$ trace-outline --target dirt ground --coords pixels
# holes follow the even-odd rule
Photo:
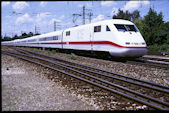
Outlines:
[[[48,79],[44,76],[43,76],[45,73],[41,67],[37,67],[36,65],[23,61],[16,58],[5,55],[2,54],[1,62],[2,80],[2,111],[47,111],[55,111],[62,110],[60,111],[75,110],[98,110],[100,109],[96,106],[89,105],[85,102],[70,94],[60,83],[56,83]]]

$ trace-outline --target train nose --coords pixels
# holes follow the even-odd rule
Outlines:
[[[120,49],[122,50],[117,52],[116,50],[116,52],[112,51],[109,51],[110,55],[118,57],[140,57],[148,53],[146,52],[148,51],[147,48],[122,48],[124,49]]]
[[[148,53],[146,52],[148,51],[147,48],[140,48],[134,49],[136,48],[131,48],[125,51],[127,52],[124,52],[124,56],[129,57],[140,57]]]

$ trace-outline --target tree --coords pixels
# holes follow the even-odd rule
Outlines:
[[[124,11],[119,9],[118,12],[119,13],[115,15],[114,14],[113,19],[123,19],[131,21],[134,21],[138,18],[140,18],[140,14],[138,10],[136,10],[132,13],[128,12],[129,11],[123,12]]]
[[[33,34],[35,35],[33,36],[40,35],[40,33],[35,33],[37,34]]]
[[[140,12],[137,10],[135,10],[131,15],[131,21],[133,21],[134,23],[135,20],[140,18]]]
[[[143,33],[143,25],[144,27],[143,23],[143,19],[139,18],[137,18],[136,20],[135,18],[134,24],[136,25],[139,30],[142,35]]]
[[[13,40],[21,38],[17,36],[17,33],[12,39]]]
[[[8,36],[4,36],[2,40],[1,38],[1,41],[8,41],[12,40],[12,38]]]
[[[28,36],[25,32],[21,34],[23,35],[20,36],[20,39],[27,38]]]
[[[160,14],[157,14],[153,9],[152,11],[151,7],[148,13],[144,18],[143,23],[142,34],[146,41],[148,45],[159,44],[163,43],[162,42],[162,38],[164,34],[162,33],[164,33],[163,29],[164,27],[164,23],[162,14],[160,11]]]
[[[163,41],[164,43],[169,44],[169,22],[166,22],[164,25],[163,32],[164,30],[163,36],[164,34]]]
[[[30,32],[26,35],[29,37],[30,37],[34,36],[33,32]]]

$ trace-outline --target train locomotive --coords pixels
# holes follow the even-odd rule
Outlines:
[[[93,52],[105,52],[110,54],[111,56],[116,57],[140,57],[146,54],[147,52],[147,46],[145,41],[138,29],[133,23],[127,20],[117,19],[112,19],[110,20],[106,20],[94,23],[78,26],[66,29],[35,36],[30,37],[23,39],[19,39],[11,41],[3,42],[2,41],[2,45],[13,46],[37,47],[48,48],[54,48],[64,50],[80,50],[81,52],[86,51]]]

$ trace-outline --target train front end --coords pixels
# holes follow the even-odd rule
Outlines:
[[[113,56],[124,57],[140,57],[146,54],[147,54],[147,46],[145,41],[138,29],[132,22],[125,20],[117,20],[113,22],[113,31],[114,39],[112,41],[116,47],[108,52]]]

